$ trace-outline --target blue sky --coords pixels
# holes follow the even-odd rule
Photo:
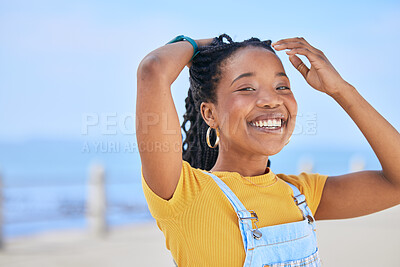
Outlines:
[[[0,1],[0,141],[7,142],[34,139],[55,139],[108,138],[99,127],[92,127],[87,136],[82,136],[82,117],[86,114],[96,114],[100,117],[109,114],[116,114],[116,119],[135,113],[136,91],[136,69],[141,59],[152,50],[164,44],[177,35],[183,34],[196,38],[210,38],[226,32],[236,41],[256,37],[274,41],[284,38],[302,36],[326,54],[343,78],[355,86],[364,98],[376,108],[396,129],[400,130],[400,114],[398,106],[400,94],[399,56],[400,38],[400,3],[395,1],[334,1],[327,3],[320,1],[195,1]],[[352,120],[332,98],[309,87],[297,71],[293,69],[284,52],[278,52],[287,72],[303,118],[298,118],[298,126],[291,142],[299,144],[366,145],[366,141]],[[175,103],[181,119],[184,112],[184,101],[188,88],[188,73],[185,69],[172,87]],[[306,114],[316,114],[316,134],[304,134]],[[124,135],[118,128],[116,138],[136,138],[132,135]]]

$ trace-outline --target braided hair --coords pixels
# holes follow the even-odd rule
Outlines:
[[[202,117],[200,110],[200,106],[202,102],[209,102],[217,104],[216,92],[216,88],[222,73],[222,63],[240,48],[252,46],[264,48],[275,53],[271,46],[271,40],[261,41],[257,38],[251,38],[242,42],[234,42],[228,34],[222,34],[218,37],[215,37],[210,45],[199,47],[199,52],[193,60],[189,70],[190,78],[189,76],[190,85],[187,98],[185,100],[186,113],[184,115],[184,120],[181,126],[186,136],[182,144],[183,154],[183,159],[188,162],[192,167],[206,170],[210,170],[214,165],[218,156],[218,149],[208,147],[206,140],[206,132],[209,127]],[[216,135],[211,133],[210,142],[214,143],[216,139]],[[267,167],[270,167],[270,160],[268,159]],[[229,43],[223,41],[224,36]]]

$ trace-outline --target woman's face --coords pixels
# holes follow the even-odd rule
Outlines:
[[[217,87],[217,103],[215,107],[215,124],[220,130],[220,149],[231,149],[248,154],[273,155],[277,153],[284,147],[294,130],[297,113],[297,104],[290,87],[290,83],[280,60],[275,54],[263,48],[257,47],[248,47],[239,49],[222,64],[222,77]],[[272,128],[266,128],[266,124],[279,125]]]

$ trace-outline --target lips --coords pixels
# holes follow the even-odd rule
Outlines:
[[[258,121],[264,121],[276,119],[277,120],[282,120],[282,125],[286,123],[287,119],[285,115],[282,113],[271,113],[267,114],[263,114],[256,117],[250,121],[248,122],[254,123]]]

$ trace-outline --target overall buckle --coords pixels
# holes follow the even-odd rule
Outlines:
[[[301,194],[294,197],[293,195],[293,198],[297,206],[302,205],[300,204],[306,203],[305,195]],[[306,216],[301,208],[299,208],[302,214],[303,218],[303,219],[307,219],[309,224],[311,224],[315,222],[314,218],[310,215],[309,214]],[[297,198],[301,196],[305,197],[303,198],[305,199],[299,202]]]
[[[237,212],[237,215],[241,222],[244,222],[242,221],[247,219],[252,220],[257,220],[254,223],[255,227],[256,228],[251,230],[253,237],[253,238],[258,240],[262,237],[262,233],[258,230],[257,222],[259,221],[258,218],[258,217],[254,210],[241,210]],[[253,216],[249,217],[242,217],[238,214],[240,214],[240,211],[248,211]]]

